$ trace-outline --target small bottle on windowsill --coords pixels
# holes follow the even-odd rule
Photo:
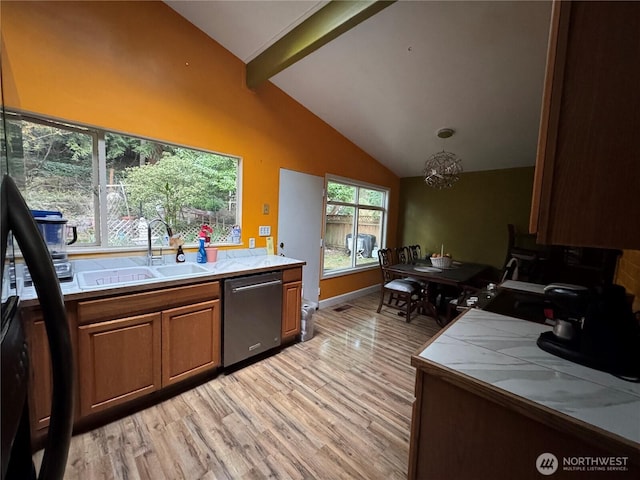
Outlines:
[[[178,248],[176,256],[176,261],[177,263],[181,263],[185,262],[185,256],[182,246],[178,246]]]

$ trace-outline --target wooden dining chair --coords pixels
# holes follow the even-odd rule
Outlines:
[[[409,248],[405,246],[401,247],[397,247],[395,250],[396,258],[398,263],[402,263],[405,264],[410,263],[410,255]]]
[[[423,303],[423,288],[418,282],[397,278],[390,272],[386,268],[392,265],[393,259],[392,250],[387,248],[378,250],[378,256],[382,279],[380,298],[377,313],[380,313],[383,305],[399,310],[405,317],[406,322],[410,322],[412,313],[420,308]]]
[[[396,248],[395,251],[397,263],[410,264],[415,263],[413,257],[412,248],[417,247],[419,253],[420,248],[418,244],[413,246],[405,246]],[[410,281],[419,283],[422,289],[426,290],[428,284],[423,280],[410,276],[406,276],[401,278]]]
[[[408,249],[410,256],[410,263],[414,263],[422,259],[421,252],[421,248],[419,244],[415,244],[417,245],[409,245]]]

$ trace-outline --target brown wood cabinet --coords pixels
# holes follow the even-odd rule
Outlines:
[[[300,334],[301,328],[302,287],[302,267],[283,271],[283,288],[282,311],[282,328],[281,337],[283,342],[292,340]]]
[[[196,284],[147,290],[136,293],[90,297],[85,295],[78,299],[67,300],[66,305],[76,366],[77,383],[76,402],[76,425],[108,417],[102,415],[86,418],[198,375],[215,371],[221,364],[221,298],[219,281],[208,281]],[[24,327],[29,348],[30,362],[29,405],[33,438],[43,438],[49,423],[52,388],[50,358],[45,324],[39,307],[31,305],[22,310]],[[283,270],[283,294],[282,337],[285,341],[294,339],[300,332],[301,311],[302,267]]]
[[[80,416],[88,415],[142,396],[157,390],[161,387],[161,313],[152,313],[143,315],[85,325],[78,327],[78,342],[80,409]]]
[[[221,364],[221,352],[220,299],[188,306],[162,311],[162,387],[167,386],[203,372],[214,369]]]
[[[530,232],[537,233],[538,243],[593,247],[640,249],[640,140],[640,87],[640,2],[555,1],[553,7],[530,225]]]
[[[28,402],[31,430],[31,438],[35,443],[45,436],[50,418],[53,387],[51,364],[48,338],[42,310],[37,306],[29,306],[21,310],[22,320],[29,353],[29,373]],[[75,309],[67,307],[67,317],[70,327],[71,343],[75,350],[76,343],[75,320]],[[77,373],[77,359],[74,352],[75,369]]]
[[[48,426],[51,409],[52,380],[50,355],[46,330],[41,310],[36,308],[24,313],[24,324],[29,350],[30,371],[29,376],[29,407],[31,426],[32,430],[39,430]]]
[[[197,374],[214,369],[220,365],[221,337],[220,314],[220,282],[207,282],[198,285],[161,289],[138,293],[77,302],[78,367],[80,418],[146,395]]]

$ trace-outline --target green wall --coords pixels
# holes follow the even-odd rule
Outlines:
[[[528,229],[534,171],[533,167],[463,173],[460,180],[450,189],[438,190],[428,187],[421,177],[402,178],[400,184],[400,218],[397,239],[399,245],[421,244],[422,253],[439,252],[443,243],[446,252],[458,260],[489,264],[499,269],[503,267],[508,241],[507,224],[515,223],[517,232],[526,233]]]

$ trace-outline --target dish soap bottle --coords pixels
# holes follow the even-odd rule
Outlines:
[[[177,263],[181,263],[185,262],[185,255],[182,247],[181,244],[178,248],[176,256],[176,261]]]
[[[199,239],[199,248],[197,254],[197,263],[206,263],[207,261],[205,247],[205,238],[201,237]]]

